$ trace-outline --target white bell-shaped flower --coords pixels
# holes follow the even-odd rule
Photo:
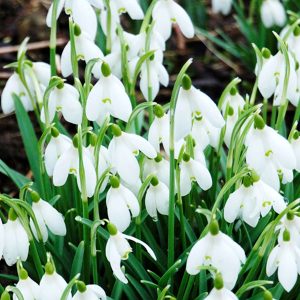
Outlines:
[[[177,103],[175,111],[175,136],[176,142],[190,133],[192,128],[192,121],[194,117],[203,118],[209,122],[213,126],[217,128],[221,128],[224,126],[225,122],[218,108],[211,98],[204,93],[192,86],[191,79],[186,75],[185,75],[182,82],[182,86],[179,92]]]
[[[40,288],[38,284],[29,277],[27,271],[23,268],[22,268],[18,271],[19,275],[19,280],[17,284],[16,283],[16,288],[18,288],[22,295],[24,299],[25,300],[35,300],[39,298],[40,290]],[[16,295],[14,293],[13,298],[13,300],[17,300],[18,299]]]
[[[199,186],[205,191],[209,189],[212,185],[212,179],[209,170],[206,168],[205,163],[192,159],[189,154],[183,153],[183,159],[180,165],[180,186],[181,196],[185,196],[190,193],[192,186],[192,181],[196,181]]]
[[[154,29],[160,33],[166,41],[171,36],[172,24],[175,23],[177,24],[185,37],[190,38],[194,37],[194,28],[191,20],[189,16],[183,8],[173,0],[158,0],[153,9],[152,14],[153,19],[155,20]]]
[[[254,125],[247,134],[245,143],[247,147],[246,156],[246,160],[249,166],[255,170],[264,182],[271,186],[278,191],[280,187],[280,183],[279,176],[281,176],[283,183],[291,182],[293,179],[293,170],[296,166],[296,160],[293,149],[288,141],[273,129],[265,124],[262,118],[258,115],[255,115]]]
[[[52,263],[51,262],[47,262],[45,266],[45,272],[40,282],[40,292],[39,296],[36,300],[60,300],[64,291],[67,286],[67,283],[63,277],[56,272],[54,267]],[[72,300],[71,293],[69,293],[66,299],[69,300]]]
[[[300,56],[299,52],[300,48],[300,29],[299,25],[294,28],[291,28],[291,25],[288,25],[284,27],[280,33],[280,35],[281,39],[285,40],[285,42],[287,45],[290,52],[295,56],[297,62],[298,61],[299,63]]]
[[[115,175],[110,178],[111,188],[107,191],[106,201],[108,216],[109,220],[115,224],[119,231],[122,232],[126,230],[129,226],[131,221],[131,217],[137,217],[140,212],[140,208],[139,203],[135,195],[127,188],[122,185],[119,180]]]
[[[142,137],[135,134],[128,133],[122,132],[119,126],[113,124],[112,129],[114,136],[110,143],[108,148],[109,156],[112,165],[116,170],[124,181],[129,184],[135,184],[139,179],[140,172],[140,168],[137,160],[135,156],[141,151],[143,153],[149,158],[155,158],[157,155],[156,151],[150,143]]]
[[[67,150],[63,152],[61,156],[58,159],[55,165],[53,173],[53,184],[56,186],[63,186],[66,182],[69,174],[73,174],[76,176],[78,188],[81,192],[81,183],[79,171],[79,153],[77,149],[78,145],[76,141],[76,136],[71,144]],[[83,163],[86,185],[87,196],[89,197],[93,196],[95,190],[96,184],[96,172],[93,163],[90,158],[90,155],[87,149],[83,147],[82,155]]]
[[[233,288],[238,277],[239,272],[241,268],[241,264],[245,262],[246,258],[244,250],[235,242],[229,237],[220,231],[217,221],[213,220],[210,225],[210,232],[203,238],[196,242],[196,243],[192,248],[188,256],[186,270],[191,275],[199,274],[201,266],[211,266],[217,269],[221,274],[223,278],[225,287],[229,289]]]
[[[142,245],[153,259],[156,260],[156,257],[152,249],[145,243],[138,239],[128,235],[122,233],[117,230],[116,226],[111,223],[108,224],[108,229],[110,236],[107,242],[105,252],[106,250],[106,257],[110,264],[114,274],[120,281],[124,283],[129,283],[123,272],[121,268],[121,260],[127,260],[129,255],[132,251],[131,247],[127,240],[131,240]]]
[[[298,273],[300,273],[299,267],[300,263],[300,249],[297,247],[295,245],[290,238],[290,234],[287,229],[283,234],[283,241],[278,244],[271,252],[268,258],[266,268],[266,272],[268,276],[273,275],[278,268],[278,279],[284,289],[288,292],[293,288],[297,281]]]
[[[144,18],[144,14],[143,11],[140,6],[138,1],[136,0],[115,0],[115,7],[117,10],[119,14],[124,13],[128,13],[131,19],[136,20],[141,20]]]
[[[285,24],[286,20],[286,15],[284,7],[282,3],[278,0],[264,0],[262,4],[260,14],[261,12],[261,18],[263,23],[265,27],[269,28],[275,26],[279,26],[281,27]]]
[[[97,285],[92,284],[90,285],[85,285],[84,282],[80,281],[78,281],[76,285],[77,285],[77,291],[73,297],[72,300],[105,300],[107,299],[105,291],[99,286]]]
[[[103,59],[104,56],[101,50],[84,32],[80,32],[80,28],[74,27],[76,28],[75,35],[75,44],[77,59],[83,60],[87,63],[93,59]],[[72,68],[71,53],[71,42],[68,42],[63,50],[61,57],[61,66],[62,76],[66,77],[70,76],[73,72]],[[100,74],[100,61],[93,66],[92,72],[95,77],[99,78]]]
[[[268,213],[272,207],[278,214],[282,212],[286,207],[283,196],[282,196],[274,189],[263,182],[257,174],[253,174],[249,176],[245,176],[243,180],[243,184],[234,192],[230,195],[225,205],[224,210],[224,217],[227,222],[231,223],[238,218],[240,218],[244,221],[250,226],[255,227],[260,219],[260,216],[264,217]]]
[[[156,176],[152,178],[151,182],[146,194],[145,199],[145,203],[146,209],[149,215],[155,220],[157,220],[157,214],[158,212],[163,215],[168,215],[169,211],[169,190],[167,185],[161,181],[160,182]]]
[[[80,124],[82,120],[82,116],[83,110],[81,104],[79,100],[79,93],[76,88],[68,84],[62,84],[51,91],[49,98],[48,104],[49,122],[53,122],[56,110],[57,112],[61,111],[63,116],[66,121],[75,124]],[[45,111],[44,106],[41,111],[41,120],[45,123],[46,116],[45,115]]]
[[[5,261],[8,266],[11,266],[16,263],[19,258],[23,261],[26,261],[28,256],[29,248],[29,239],[27,233],[24,228],[19,218],[16,214],[13,209],[10,208],[7,223],[3,224],[4,230],[4,241],[3,256]]]
[[[95,40],[97,29],[97,19],[96,14],[94,10],[91,5],[88,0],[59,0],[56,15],[57,20],[64,7],[67,14],[71,14],[74,22],[78,24],[85,33],[88,34],[91,40]],[[49,9],[46,19],[46,23],[48,27],[51,27],[53,4],[52,4]]]
[[[57,211],[52,205],[45,201],[41,199],[39,195],[33,191],[31,192],[32,202],[32,209],[34,213],[38,223],[39,228],[43,237],[43,241],[46,242],[48,239],[48,229],[54,234],[60,236],[66,236],[66,226],[62,214]],[[37,239],[37,233],[32,218],[30,222],[31,229]]]
[[[107,114],[111,115],[116,118],[120,119],[127,122],[132,111],[132,106],[129,98],[121,81],[111,73],[110,67],[107,63],[103,63],[101,67],[103,75],[90,92],[87,99],[87,103],[86,110],[87,118],[92,121],[97,121],[100,125]]]
[[[224,15],[228,15],[230,12],[232,4],[232,0],[212,0],[212,11],[215,13],[222,13]]]

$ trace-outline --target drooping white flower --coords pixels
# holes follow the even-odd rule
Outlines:
[[[261,116],[255,115],[254,125],[250,130],[247,135],[245,143],[247,147],[246,156],[246,160],[249,166],[255,170],[264,182],[271,186],[278,191],[280,187],[280,181],[279,176],[281,176],[283,183],[291,182],[293,179],[293,170],[296,166],[296,159],[292,148],[287,140],[273,129],[265,124]]]
[[[298,131],[296,132],[295,132],[291,140],[291,145],[293,149],[296,159],[296,168],[295,168],[299,173],[300,171],[300,135]]]
[[[177,141],[190,133],[192,128],[192,121],[194,117],[203,118],[208,121],[212,125],[217,128],[222,128],[225,123],[220,111],[218,109],[216,105],[211,98],[204,93],[192,86],[191,79],[185,74],[182,84],[184,85],[180,89],[179,93],[176,107],[175,112],[175,138]]]
[[[290,233],[286,229],[283,235],[283,239],[271,252],[269,256],[267,261],[266,270],[267,276],[273,275],[278,268],[278,279],[284,289],[288,292],[293,288],[297,281],[298,273],[300,273],[299,267],[300,261],[300,249],[297,247],[295,245],[290,238]]]
[[[263,182],[257,175],[252,173],[252,175],[248,175],[244,177],[243,184],[234,192],[230,195],[225,205],[224,210],[224,217],[227,222],[231,223],[238,218],[240,218],[252,227],[256,226],[261,216],[263,217],[270,211],[271,207],[279,214],[287,207],[282,196],[274,189]]]
[[[107,191],[106,201],[108,216],[109,220],[115,224],[118,230],[121,232],[125,231],[130,225],[131,217],[137,217],[140,212],[140,208],[139,203],[135,195],[128,189],[121,184],[119,180],[115,175],[110,178],[111,188]]]
[[[150,143],[142,137],[135,134],[128,133],[122,132],[120,128],[116,125],[112,125],[112,129],[114,136],[110,143],[108,148],[109,156],[112,165],[116,170],[120,176],[126,183],[134,185],[139,179],[140,169],[136,156],[140,151],[150,158],[155,158],[157,155],[156,151]]]
[[[55,113],[61,111],[64,118],[67,121],[74,124],[80,124],[82,120],[82,116],[83,110],[79,100],[79,93],[76,88],[68,84],[64,84],[61,86],[57,87],[52,90],[49,97],[48,105],[49,123],[54,119]],[[43,107],[41,111],[41,120],[45,123],[46,116],[45,115],[45,107]]]
[[[203,238],[196,242],[196,244],[192,247],[187,260],[186,270],[191,275],[199,274],[201,266],[208,266],[210,265],[218,270],[221,274],[223,278],[225,287],[229,289],[233,288],[236,282],[241,267],[241,263],[244,263],[246,259],[244,250],[235,242],[229,237],[220,231],[218,225],[217,221],[213,221],[210,225],[210,232]]]
[[[180,187],[181,195],[184,196],[190,193],[192,186],[192,181],[196,181],[199,186],[204,190],[208,190],[212,185],[212,179],[210,174],[204,163],[196,160],[192,159],[188,154],[184,153],[182,162],[180,164]]]
[[[152,16],[155,21],[154,30],[158,31],[163,37],[166,41],[170,37],[172,28],[172,23],[177,23],[185,37],[190,38],[194,37],[194,28],[191,20],[189,16],[183,8],[173,0],[159,0],[155,5],[152,12]]]
[[[71,14],[73,19],[75,23],[77,23],[84,32],[89,35],[90,39],[93,40],[95,39],[97,30],[97,19],[96,14],[94,10],[91,5],[88,0],[59,0],[56,15],[57,20],[64,7],[67,14]],[[52,4],[49,9],[46,20],[47,27],[51,27],[53,4]]]
[[[169,211],[169,190],[167,185],[163,182],[158,180],[159,179],[155,176],[152,180],[146,193],[145,199],[145,203],[146,209],[149,215],[155,220],[157,220],[157,214],[158,212],[163,215],[168,215]]]
[[[262,4],[260,14],[261,12],[261,18],[263,23],[265,27],[269,28],[275,26],[279,26],[281,27],[285,24],[286,20],[286,15],[284,7],[282,3],[278,0],[264,0]]]
[[[78,282],[77,283],[77,290],[78,290],[73,297],[72,300],[105,300],[107,299],[105,291],[99,286],[97,285],[92,284],[90,285],[86,285],[82,282],[80,281]]]
[[[142,245],[153,259],[156,260],[156,257],[152,249],[145,243],[138,239],[128,235],[126,235],[118,231],[116,227],[111,223],[108,224],[108,229],[110,236],[107,242],[105,252],[106,250],[106,257],[110,263],[112,269],[114,274],[120,281],[124,283],[128,283],[127,279],[121,268],[121,260],[127,260],[129,255],[132,251],[130,245],[127,240],[131,240]]]
[[[32,204],[32,209],[35,215],[40,230],[45,243],[48,239],[48,228],[54,235],[65,236],[66,234],[66,226],[62,214],[57,211],[52,205],[45,201],[41,199],[39,195],[35,192],[31,193],[33,203]],[[37,232],[32,219],[30,219],[30,224],[32,231],[37,239]]]
[[[62,295],[64,291],[67,286],[67,283],[63,277],[56,272],[54,267],[51,262],[47,262],[45,266],[45,272],[40,282],[40,292],[39,296],[36,300],[60,300]],[[69,293],[66,299],[69,300],[72,300],[71,293]]]
[[[224,15],[228,15],[230,12],[232,4],[232,0],[212,0],[212,11],[215,13],[222,13]]]
[[[76,143],[74,141],[74,146],[72,143],[67,150],[63,152],[61,156],[58,159],[55,165],[53,172],[53,184],[56,186],[63,186],[66,182],[69,174],[73,174],[76,176],[78,188],[81,192],[81,183],[79,171],[79,154]],[[82,156],[86,185],[87,196],[89,197],[93,196],[95,190],[96,184],[96,171],[87,149],[83,147]]]
[[[29,248],[29,239],[27,234],[19,218],[13,210],[14,209],[10,209],[7,222],[3,225],[4,233],[4,241],[3,256],[5,261],[8,266],[11,266],[16,263],[19,258],[23,261],[26,261],[28,256]]]
[[[103,63],[101,68],[103,75],[90,92],[87,99],[87,103],[86,110],[87,118],[92,121],[97,121],[100,125],[107,114],[111,115],[116,118],[120,119],[127,122],[130,115],[132,111],[132,106],[129,98],[121,81],[111,73],[110,68],[107,63]]]

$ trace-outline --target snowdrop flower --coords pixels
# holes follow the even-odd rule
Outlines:
[[[298,131],[296,131],[293,135],[291,142],[291,145],[293,149],[296,159],[297,163],[296,164],[296,168],[295,168],[299,173],[300,171],[300,135]]]
[[[271,186],[278,191],[280,188],[279,174],[282,178],[282,182],[285,183],[293,181],[293,170],[296,166],[296,159],[292,148],[288,141],[273,129],[265,124],[263,119],[259,115],[255,115],[254,125],[247,134],[245,143],[247,147],[246,156],[246,160],[249,166],[255,170],[264,182]]]
[[[260,214],[263,217],[269,212],[272,206],[278,214],[282,212],[286,207],[283,197],[275,190],[271,187],[266,184],[260,179],[258,175],[253,172],[251,173],[253,174],[245,176],[243,180],[243,184],[234,192],[230,195],[225,205],[224,212],[224,217],[227,222],[231,223],[239,217],[249,225],[255,228],[260,218]]]
[[[77,290],[78,290],[73,297],[72,300],[105,300],[107,299],[105,291],[99,286],[97,285],[91,284],[93,285],[85,285],[85,283],[81,281],[76,282]]]
[[[74,22],[78,24],[85,33],[88,34],[90,39],[93,40],[95,39],[97,30],[97,19],[95,11],[87,0],[59,0],[56,15],[57,20],[60,14],[64,7],[67,14],[71,14]],[[53,4],[51,4],[46,19],[46,23],[48,27],[51,27]]]
[[[130,100],[121,81],[117,77],[112,74],[109,66],[107,63],[103,63],[101,67],[102,73],[103,75],[90,92],[87,101],[86,111],[87,117],[90,121],[97,121],[100,125],[103,120],[107,114],[111,115],[116,118],[120,119],[127,122],[132,111],[132,108]]]
[[[265,27],[269,28],[274,26],[278,26],[282,27],[285,23],[286,21],[286,16],[284,7],[282,3],[278,0],[264,0],[262,4],[260,14],[261,12],[261,18],[263,23]]]
[[[124,13],[128,13],[131,19],[136,20],[141,20],[144,18],[144,14],[143,11],[140,6],[138,1],[136,0],[116,0],[114,1],[115,5],[115,10],[116,8],[119,14]]]
[[[207,297],[203,299],[208,300],[238,300],[238,298],[235,294],[225,287],[224,286],[223,278],[222,278],[221,274],[217,273],[216,278],[214,280],[214,287]]]
[[[169,191],[168,186],[164,183],[158,180],[156,176],[152,178],[150,185],[147,191],[145,199],[145,203],[146,209],[149,215],[155,220],[157,220],[157,212],[158,212],[163,215],[168,215],[169,211]]]
[[[286,66],[286,62],[283,55],[280,51],[275,55],[270,57],[264,64],[258,76],[258,87],[260,92],[264,98],[269,99],[274,93],[274,98],[273,103],[277,106],[283,104],[281,101],[286,99],[281,99],[283,91]],[[297,90],[297,78],[295,62],[293,57],[289,53],[289,57],[290,71],[289,80],[287,88],[287,97],[292,103],[296,103],[298,100],[299,94]]]
[[[236,282],[241,267],[241,263],[244,263],[246,259],[244,250],[229,237],[220,231],[217,221],[215,220],[211,222],[209,229],[209,233],[203,238],[196,242],[196,243],[192,248],[188,256],[186,270],[191,275],[199,274],[201,266],[211,266],[217,269],[221,274],[223,278],[225,287],[229,289],[233,288]]]
[[[82,120],[82,116],[83,110],[79,100],[79,93],[76,88],[68,84],[62,83],[53,89],[50,94],[48,104],[49,122],[51,122],[54,118],[56,111],[61,111],[64,118],[67,121],[74,124],[80,124]],[[45,111],[43,106],[41,113],[41,119],[45,124]]]
[[[16,214],[12,208],[9,211],[7,223],[3,224],[4,234],[4,241],[3,256],[5,261],[8,266],[11,266],[16,263],[19,258],[23,261],[27,260],[29,249],[29,241],[28,236],[19,218]]]
[[[74,174],[76,177],[79,190],[81,191],[81,184],[79,170],[79,162],[78,143],[76,135],[73,140],[73,144],[71,144],[67,150],[63,152],[61,156],[58,159],[55,165],[53,173],[53,184],[56,186],[63,186],[66,182],[69,174]],[[90,155],[87,149],[83,147],[83,164],[86,181],[86,185],[87,195],[89,197],[93,196],[96,185],[96,174],[95,169],[93,163],[90,158]]]
[[[279,234],[278,238],[279,242],[283,242],[283,235],[285,230],[288,230],[290,237],[291,241],[298,247],[300,247],[300,217],[296,215],[293,211],[289,211],[284,217],[280,219],[280,222],[276,229],[277,232],[279,229]]]
[[[212,0],[212,11],[215,13],[222,13],[224,15],[228,15],[230,12],[232,4],[232,0]]]
[[[89,38],[85,33],[81,31],[79,27],[75,25],[74,33],[75,35],[75,44],[77,59],[82,59],[87,63],[93,59],[103,59],[104,56],[100,48],[91,40]],[[72,68],[71,53],[71,42],[69,41],[63,50],[61,57],[61,66],[62,76],[66,77],[70,76],[73,72]],[[94,64],[92,71],[93,75],[98,78],[100,77],[100,62]],[[80,1],[75,1],[78,2]]]
[[[130,224],[131,217],[137,217],[140,212],[140,208],[139,203],[135,195],[128,189],[121,184],[119,179],[115,176],[111,176],[110,181],[111,187],[108,191],[106,198],[106,202],[109,220],[115,224],[119,231],[123,232],[127,229]]]
[[[296,283],[298,274],[299,273],[298,268],[300,261],[300,251],[291,240],[289,231],[285,230],[283,234],[283,241],[278,244],[271,252],[269,256],[267,261],[266,270],[267,276],[273,275],[278,268],[278,279],[281,284],[288,293],[293,287]]]
[[[147,101],[151,101],[156,98],[157,95],[159,91],[160,82],[163,86],[167,87],[169,82],[169,75],[166,69],[163,64],[163,59],[162,54],[158,56],[155,52],[150,58],[149,61],[144,63],[141,69],[141,73],[140,88],[144,96]],[[151,88],[151,97],[149,94],[149,88]]]
[[[40,290],[40,288],[38,284],[29,277],[27,272],[23,267],[18,271],[19,275],[19,280],[17,284],[16,283],[16,288],[18,288],[22,295],[24,299],[25,300],[35,300],[39,298]],[[13,296],[13,300],[17,300],[18,299],[16,295],[14,294]]]
[[[55,268],[51,262],[47,262],[45,266],[45,272],[40,282],[40,294],[37,300],[60,300],[62,295],[64,291],[67,286],[67,282],[65,281],[63,277],[56,272]],[[66,299],[71,300],[71,294],[69,294]]]
[[[38,223],[39,228],[41,232],[44,242],[48,241],[48,232],[47,227],[54,235],[65,236],[66,234],[66,226],[62,214],[57,211],[54,207],[47,202],[41,199],[38,193],[32,190],[31,195],[32,201],[32,208]],[[36,229],[31,218],[30,220],[30,224],[32,231],[37,239],[37,234]]]
[[[185,37],[190,38],[194,37],[194,28],[191,20],[189,16],[183,8],[173,0],[159,0],[155,5],[152,12],[152,17],[155,21],[154,30],[158,31],[163,37],[166,40],[171,36],[172,23],[177,23],[182,32]]]
[[[113,134],[114,136],[109,145],[108,149],[110,161],[120,176],[126,183],[134,185],[138,181],[140,172],[140,168],[137,160],[135,156],[139,153],[139,149],[143,153],[149,158],[155,158],[157,155],[156,151],[150,143],[142,137],[135,134],[128,133],[122,132],[118,125],[113,125],[112,128]]]
[[[122,233],[117,230],[116,226],[111,223],[107,225],[110,236],[107,242],[105,252],[106,250],[106,256],[110,264],[114,274],[120,281],[126,284],[128,281],[123,272],[121,268],[121,260],[127,260],[129,255],[132,251],[130,245],[127,240],[131,240],[142,245],[153,259],[156,260],[156,257],[152,249],[145,243],[140,240]]]
[[[193,159],[186,153],[184,153],[182,162],[180,164],[180,187],[181,195],[184,196],[190,193],[192,186],[192,181],[196,181],[199,186],[205,191],[209,189],[212,185],[212,179],[210,174],[204,163]]]
[[[189,76],[185,75],[182,82],[182,86],[179,92],[177,103],[175,111],[175,137],[176,141],[184,137],[191,132],[192,126],[192,121],[194,117],[203,118],[208,121],[216,128],[222,128],[225,123],[223,118],[221,114],[216,105],[209,96],[192,86],[192,82]]]
[[[162,143],[164,147],[165,151],[169,152],[169,132],[170,128],[169,123],[170,123],[169,119],[169,115],[164,113],[164,111],[161,105],[157,104],[158,105],[155,105],[153,110],[155,116],[153,121],[149,129],[148,138],[148,140],[158,153],[160,150],[160,144]]]
[[[72,140],[68,137],[64,135],[59,133],[59,132],[56,128],[52,128],[51,131],[51,138],[48,144],[45,149],[44,157],[45,161],[45,165],[46,171],[49,176],[52,176],[55,165],[59,157],[71,146],[72,142]]]

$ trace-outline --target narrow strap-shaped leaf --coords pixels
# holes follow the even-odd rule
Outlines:
[[[77,274],[80,273],[82,268],[83,259],[84,255],[84,241],[81,241],[78,246],[74,257],[71,269],[70,278],[70,279],[74,277],[76,273]]]

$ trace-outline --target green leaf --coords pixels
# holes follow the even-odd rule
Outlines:
[[[158,283],[158,284],[161,288],[165,287],[170,279],[173,275],[173,274],[177,272],[179,267],[181,263],[181,260],[179,259],[169,268],[161,278]]]
[[[84,252],[84,241],[81,241],[78,246],[74,257],[71,269],[70,278],[71,279],[77,274],[81,272],[83,262]]]

